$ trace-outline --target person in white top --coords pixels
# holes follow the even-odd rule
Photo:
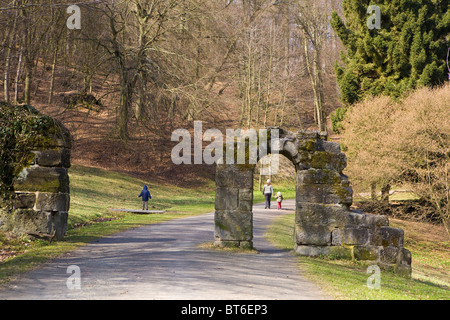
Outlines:
[[[274,191],[269,178],[263,188],[262,192],[265,198],[265,209],[270,209],[271,199],[272,195],[275,196]]]

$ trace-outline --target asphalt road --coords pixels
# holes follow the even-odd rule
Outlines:
[[[5,287],[0,287],[0,299],[28,300],[65,299],[101,300],[105,299],[120,300],[132,299],[189,300],[281,300],[330,299],[313,283],[306,279],[296,265],[296,259],[290,253],[276,249],[263,236],[267,226],[275,217],[292,211],[295,202],[286,199],[284,206],[292,210],[264,209],[263,204],[254,205],[254,245],[260,253],[239,254],[200,248],[199,244],[213,241],[214,213],[170,221],[129,230],[113,236],[103,238],[97,242],[85,246],[24,275],[19,279]]]

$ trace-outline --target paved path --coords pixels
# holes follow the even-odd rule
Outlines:
[[[0,299],[129,299],[218,300],[227,299],[260,300],[284,299],[288,300],[307,299],[332,299],[322,293],[318,287],[304,278],[296,266],[296,258],[289,253],[274,248],[263,236],[266,227],[278,215],[293,211],[272,209],[267,211],[260,205],[254,205],[254,245],[260,253],[239,254],[198,248],[199,244],[213,241],[213,213],[141,227],[104,238],[97,242],[90,244],[25,275],[7,287],[0,287]],[[71,274],[66,272],[70,265],[79,266],[81,274],[81,289],[69,290],[66,283]],[[286,206],[293,208],[293,201],[286,200]]]

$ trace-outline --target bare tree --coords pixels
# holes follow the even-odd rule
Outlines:
[[[311,82],[314,98],[315,120],[320,131],[326,131],[326,123],[324,111],[324,105],[323,64],[322,57],[325,39],[329,28],[329,17],[328,0],[318,1],[303,0],[297,1],[294,7],[295,13],[293,17],[295,21],[302,33],[304,44],[304,52],[306,67]]]

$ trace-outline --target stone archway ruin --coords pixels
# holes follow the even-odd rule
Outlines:
[[[331,255],[352,259],[372,261],[384,269],[389,269],[406,276],[411,276],[411,253],[403,247],[404,230],[390,227],[388,217],[368,214],[350,210],[353,199],[352,190],[347,176],[343,174],[346,163],[346,155],[342,153],[338,143],[327,141],[327,136],[318,132],[304,131],[292,133],[279,128],[279,153],[291,160],[296,170],[296,197],[294,251],[300,255],[308,256]],[[253,199],[253,177],[255,165],[217,164],[216,171],[215,228],[215,246],[229,246],[247,248],[253,247],[253,215],[252,211]],[[270,145],[266,146],[270,153]]]
[[[14,196],[12,202],[9,206],[0,202],[0,230],[9,231],[20,236],[29,236],[33,238],[43,238],[63,240],[67,229],[70,200],[70,191],[68,170],[70,166],[70,158],[72,143],[70,132],[57,120],[51,118],[50,125],[41,135],[35,134],[39,137],[30,148],[27,162],[13,181],[13,188]],[[32,109],[35,116],[40,117],[40,113]]]

